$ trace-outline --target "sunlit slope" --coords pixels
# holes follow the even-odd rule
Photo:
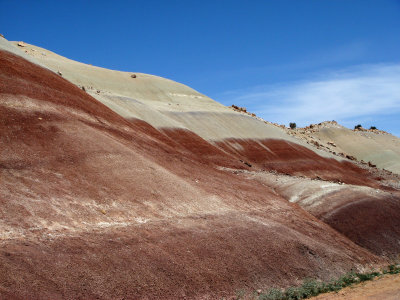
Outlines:
[[[400,140],[399,138],[387,133],[366,131],[356,131],[345,128],[341,126],[330,126],[328,127],[324,127],[312,133],[312,136],[322,141],[323,143],[332,142],[336,145],[336,152],[342,152],[355,157],[356,158],[361,161],[370,162],[380,168],[386,169],[395,173],[400,174]]]
[[[291,141],[311,149],[320,155],[328,157],[336,157],[327,152],[320,151],[306,143],[301,139],[296,139],[286,133],[281,129],[248,116],[233,111],[217,102],[185,85],[161,77],[139,73],[114,71],[77,62],[63,57],[45,49],[27,44],[24,48],[17,46],[17,42],[13,42],[18,51],[38,63],[47,67],[55,72],[61,72],[62,76],[80,87],[84,87],[87,92],[126,119],[140,119],[158,128],[184,128],[194,132],[206,140],[217,141],[234,138],[239,139],[266,139],[273,138]],[[332,142],[336,144],[334,151],[338,153],[342,152],[355,157],[359,160],[369,161],[381,168],[400,173],[400,140],[389,134],[376,134],[372,132],[354,132],[341,126],[321,127],[311,134],[323,143]],[[132,78],[133,73],[137,78]],[[12,46],[8,43],[7,48]]]
[[[234,111],[185,85],[161,77],[133,72],[123,72],[110,70],[85,64],[68,59],[45,49],[28,44],[24,47],[18,47],[16,42],[11,43],[43,65],[56,72],[60,72],[62,76],[79,87],[84,87],[88,93],[122,116],[127,119],[140,119],[158,128],[186,128],[207,140],[217,141],[230,138],[245,139],[264,139],[273,138],[282,139],[297,143],[309,148],[312,148],[307,144],[295,139],[279,128]],[[320,155],[331,157],[329,153],[321,152],[315,149]],[[131,78],[134,73],[137,78]]]
[[[0,217],[0,296],[6,298],[130,298],[140,299],[219,298],[233,295],[236,290],[295,284],[299,278],[314,276],[327,280],[353,268],[384,261],[364,249],[296,205],[290,203],[266,185],[254,180],[245,180],[229,170],[250,169],[240,162],[241,153],[222,151],[193,132],[179,129],[159,130],[144,122],[127,120],[60,76],[7,51],[0,51]],[[341,178],[360,181],[360,170],[322,157],[296,144],[276,140],[271,144],[265,143],[260,149],[270,148],[268,160],[283,168],[297,168],[298,172],[315,172],[321,176],[335,172]],[[243,151],[255,144],[241,142],[237,148]],[[304,169],[312,161],[313,170]],[[369,184],[375,184],[372,178],[368,178]]]
[[[60,71],[63,77],[80,86],[84,86],[90,91],[92,87],[93,90],[103,92],[105,91],[119,96],[123,96],[152,103],[153,106],[166,110],[210,110],[217,111],[226,110],[224,106],[218,103],[190,88],[182,84],[163,78],[157,76],[133,72],[125,72],[110,70],[74,61],[42,48],[27,44],[27,47],[19,48],[42,63],[55,72]],[[130,76],[136,74],[136,79]],[[17,46],[17,41],[12,43]]]

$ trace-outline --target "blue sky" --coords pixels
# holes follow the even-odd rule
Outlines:
[[[350,128],[359,123],[367,127],[372,125],[400,136],[400,1],[369,0],[255,1],[216,0],[212,1],[150,1],[17,1],[0,0],[0,32],[9,40],[22,40],[48,49],[72,59],[112,69],[149,73],[169,78],[188,85],[222,103],[243,106],[270,121],[281,123],[295,122],[301,126],[326,120],[335,120]]]

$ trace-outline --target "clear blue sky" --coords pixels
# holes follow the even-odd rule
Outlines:
[[[232,0],[196,1],[185,0],[177,1],[30,1],[0,0],[0,32],[9,40],[22,40],[48,49],[75,60],[112,69],[149,73],[169,78],[186,84],[226,105],[235,104],[246,107],[268,120],[281,123],[296,122],[300,125],[334,119],[350,127],[360,123],[366,127],[374,125],[400,136],[400,1],[369,0],[259,1],[236,1]]]

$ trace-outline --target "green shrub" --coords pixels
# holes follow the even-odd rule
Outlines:
[[[357,274],[351,272],[339,278],[340,284],[344,287],[348,286],[359,281],[358,277],[357,279]]]
[[[318,295],[321,291],[323,288],[323,284],[313,279],[309,279],[305,280],[301,287],[302,289],[304,299],[305,298],[306,298]]]
[[[342,282],[339,280],[333,280],[331,281],[325,285],[325,292],[335,292],[341,290],[343,286],[342,287]]]
[[[282,299],[292,300],[296,300],[303,299],[298,288],[294,287],[289,287],[285,292],[284,297],[286,297]]]
[[[280,289],[272,288],[266,294],[262,294],[259,296],[259,300],[279,300],[284,299],[284,295],[282,291]]]
[[[370,129],[371,130],[375,130],[378,129],[374,126],[371,126]]]
[[[388,270],[388,272],[386,273],[393,274],[399,274],[400,272],[400,265],[389,265]]]
[[[363,273],[358,273],[355,275],[359,278],[360,282],[371,280],[375,277],[380,275],[378,274],[380,273],[374,272],[373,273],[361,274]]]
[[[290,122],[292,123],[289,123],[289,127],[292,129],[296,129],[297,126],[296,123],[292,122],[294,123]]]
[[[362,126],[363,125],[359,124],[355,126],[354,129],[358,129],[362,127]]]

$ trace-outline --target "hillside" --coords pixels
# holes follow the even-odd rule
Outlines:
[[[398,174],[400,174],[400,139],[386,132],[375,129],[369,130],[362,128],[351,130],[341,125],[334,121],[330,121],[317,124],[312,124],[304,128],[298,128],[288,132],[300,139],[317,146],[318,148],[343,157],[350,156],[359,161]]]
[[[388,173],[378,174],[375,168],[356,164],[288,134],[285,130],[232,110],[182,84],[151,75],[113,71],[75,62],[43,49],[26,44],[21,47],[0,38],[0,203],[0,297],[5,298],[143,298],[194,298],[209,299],[234,295],[239,288],[250,292],[256,289],[296,284],[304,277],[316,277],[326,280],[353,269],[361,270],[383,264],[400,253],[400,190],[387,182],[395,180]]]

